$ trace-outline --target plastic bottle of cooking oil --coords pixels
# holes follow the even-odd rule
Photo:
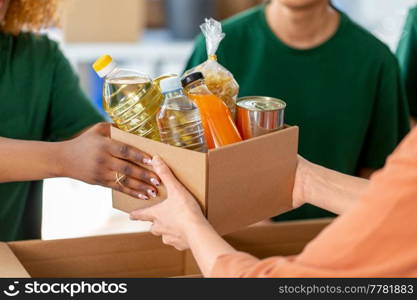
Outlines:
[[[156,115],[163,100],[163,96],[160,90],[158,80],[153,81],[149,77],[134,70],[118,68],[116,64],[109,55],[104,55],[93,64],[93,68],[99,76],[104,78],[103,93],[103,105],[105,110],[119,129],[134,134],[155,140],[160,142],[160,137],[156,122]]]
[[[164,101],[157,116],[157,122],[162,142],[175,146],[202,152],[207,152],[207,147],[205,139],[199,111],[197,107],[184,93],[179,76],[160,80],[160,86],[161,90],[164,95]]]
[[[189,98],[193,100],[199,108],[201,115],[207,143],[209,149],[216,148],[241,141],[242,139],[236,126],[234,123],[231,113],[229,109],[222,99],[215,95],[209,90],[204,81],[204,75],[200,72],[194,72],[183,78],[182,83]]]

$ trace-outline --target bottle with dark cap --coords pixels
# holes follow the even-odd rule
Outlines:
[[[223,100],[211,93],[205,83],[203,74],[200,72],[195,72],[185,76],[182,80],[182,84],[189,98],[193,100],[199,108],[204,129],[207,145],[209,149],[217,148],[226,145],[241,141],[242,139],[232,117],[231,112]]]
[[[192,83],[197,81],[198,80],[204,80],[204,77],[202,73],[200,72],[195,72],[193,73],[192,73],[187,76],[186,76],[182,79],[182,83],[183,87],[185,87]]]

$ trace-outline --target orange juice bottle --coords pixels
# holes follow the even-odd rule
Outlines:
[[[208,148],[211,149],[238,142],[242,140],[238,130],[235,125],[230,111],[226,104],[221,99],[210,92],[205,83],[203,74],[200,72],[194,72],[183,78],[182,83],[190,99],[194,101],[199,108],[201,116],[207,144]]]

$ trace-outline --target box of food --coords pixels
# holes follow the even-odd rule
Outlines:
[[[70,43],[87,42],[91,43],[96,42],[136,42],[146,26],[146,4],[145,0],[125,0],[121,1],[107,0],[70,0],[65,1],[61,16],[64,40]]]
[[[94,277],[107,278],[174,277],[189,277],[201,273],[190,251],[177,251],[172,247],[162,244],[160,237],[156,237],[147,232],[141,233],[123,234],[80,238],[42,241],[37,240],[0,243],[0,277],[15,278],[33,277],[52,278],[89,278]],[[262,258],[280,255],[293,255],[299,253],[309,241],[313,239],[321,230],[329,224],[330,219],[311,221],[297,221],[261,226],[253,226],[226,236],[225,239],[238,250],[248,252],[257,257]]]
[[[208,220],[220,234],[226,234],[286,211],[292,209],[292,193],[297,163],[298,137],[298,126],[286,126],[284,129],[237,143],[210,150],[207,154],[180,148],[124,132],[116,128],[112,128],[111,135],[113,139],[133,146],[151,155],[158,155],[166,162],[176,176],[197,199]],[[159,191],[159,197],[151,200],[141,200],[121,193],[113,190],[113,207],[129,213],[134,210],[151,206],[165,199],[167,195],[163,187]]]

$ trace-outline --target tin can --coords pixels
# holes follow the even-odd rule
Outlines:
[[[254,96],[249,97],[239,98],[237,102],[237,126],[241,135],[244,140],[276,131],[282,129],[284,126],[284,111],[287,104],[282,100],[270,97]]]

